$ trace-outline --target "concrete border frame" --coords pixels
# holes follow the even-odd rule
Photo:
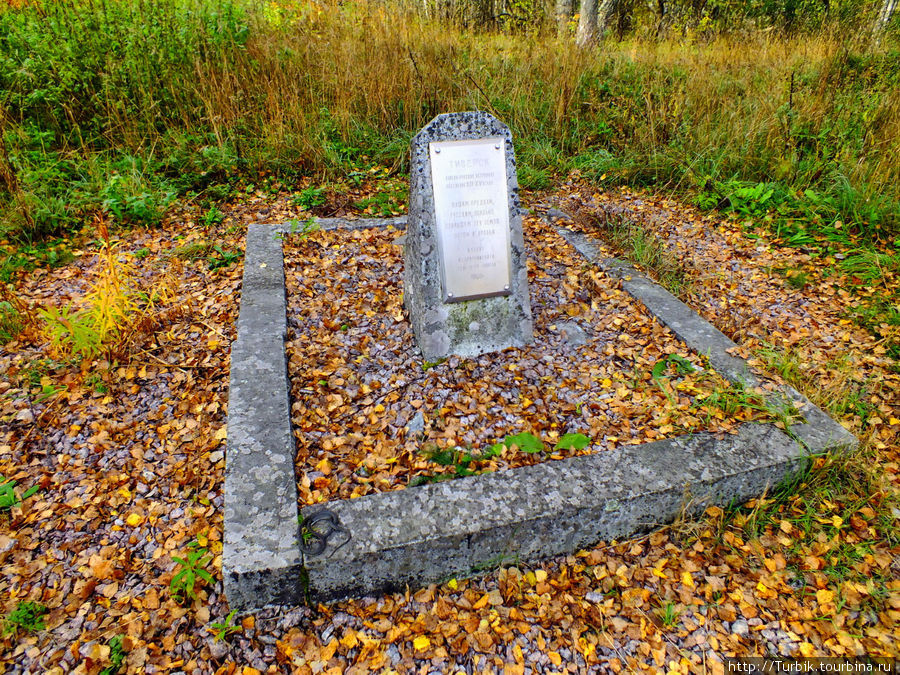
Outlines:
[[[294,461],[295,444],[290,419],[290,388],[285,359],[286,307],[282,238],[296,229],[289,226],[253,224],[248,227],[238,333],[232,348],[227,433],[223,567],[225,593],[231,608],[245,613],[271,605],[295,605],[385,592],[432,583],[512,561],[531,561],[573,552],[602,540],[619,539],[669,523],[682,511],[689,495],[690,510],[698,512],[710,504],[740,503],[767,490],[802,468],[809,455],[854,448],[858,440],[795,390],[788,388],[779,395],[783,404],[796,406],[804,420],[784,432],[773,425],[748,423],[724,438],[698,433],[590,455],[298,509]],[[735,344],[678,299],[622,261],[603,258],[592,239],[548,221],[584,258],[622,281],[622,287],[730,381],[750,385],[757,383],[744,361],[727,353]],[[298,521],[323,514],[323,507],[339,526],[320,553],[310,553]],[[402,218],[360,220],[320,219],[315,224],[323,229],[359,229],[406,225]]]

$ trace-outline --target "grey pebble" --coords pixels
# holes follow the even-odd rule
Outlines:
[[[747,621],[742,619],[738,619],[732,623],[731,628],[731,632],[736,635],[741,636],[745,636],[749,634],[749,626]]]

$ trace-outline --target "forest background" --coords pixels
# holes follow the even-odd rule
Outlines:
[[[523,188],[548,188],[555,177],[575,170],[598,185],[650,186],[683,193],[702,207],[736,211],[768,220],[786,241],[803,245],[821,238],[896,248],[900,234],[900,17],[895,0],[676,0],[584,2],[584,7],[527,0],[344,2],[265,2],[246,0],[63,0],[7,4],[0,12],[0,221],[8,242],[3,278],[43,249],[33,244],[79,230],[96,212],[105,212],[121,224],[156,223],[178,196],[212,206],[249,187],[278,191],[313,177],[318,185],[350,180],[373,170],[401,177],[407,169],[409,138],[436,113],[484,108],[513,129]],[[403,202],[402,186],[384,200]]]

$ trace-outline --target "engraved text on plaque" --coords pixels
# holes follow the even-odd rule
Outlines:
[[[505,141],[503,137],[436,142],[429,143],[437,235],[445,303],[508,294],[510,290],[510,232]]]

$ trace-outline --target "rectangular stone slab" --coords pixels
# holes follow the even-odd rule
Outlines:
[[[704,432],[590,455],[342,501],[330,502],[327,506],[351,534],[349,542],[338,536],[322,555],[304,557],[312,597],[321,600],[377,593],[471,574],[488,563],[537,560],[649,530],[678,516],[688,495],[695,513],[712,504],[741,503],[766,491],[803,466],[803,449],[772,425],[744,424],[736,434],[718,438]],[[317,506],[303,508],[304,516],[317,512]]]
[[[294,447],[289,406],[289,389],[284,341],[286,324],[284,276],[281,241],[274,228],[252,224],[248,229],[237,340],[232,344],[227,429],[225,485],[225,529],[222,559],[225,593],[233,608],[253,608],[273,604],[299,604],[303,602],[302,585],[296,583],[302,572],[302,558],[299,547],[297,515],[297,492],[294,465]]]

